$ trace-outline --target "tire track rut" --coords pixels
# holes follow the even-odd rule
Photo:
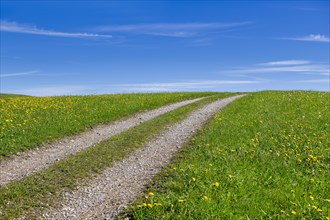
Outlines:
[[[139,113],[125,120],[117,121],[107,125],[101,125],[80,134],[62,139],[54,143],[45,145],[39,148],[24,152],[19,155],[12,156],[0,162],[0,187],[12,181],[17,180],[30,175],[43,169],[48,167],[56,162],[65,158],[82,150],[92,146],[102,141],[127,130],[142,123],[173,110],[203,99],[204,98],[196,98],[198,99],[188,100],[168,105],[157,109]]]
[[[64,202],[60,208],[50,208],[44,211],[42,217],[46,219],[112,219],[125,208],[128,204],[139,196],[144,189],[146,184],[170,161],[172,157],[185,142],[194,135],[195,131],[200,128],[217,112],[231,102],[245,95],[238,95],[210,103],[192,113],[185,119],[167,129],[159,135],[155,139],[126,157],[123,161],[117,162],[111,167],[105,170],[99,175],[94,180],[89,186],[83,187],[71,193],[64,194]]]

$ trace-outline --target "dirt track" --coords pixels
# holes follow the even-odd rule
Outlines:
[[[115,163],[113,167],[107,169],[97,177],[89,186],[81,188],[75,192],[64,195],[64,203],[60,209],[49,209],[44,212],[43,217],[47,219],[112,219],[143,191],[144,187],[161,168],[168,163],[177,151],[188,139],[192,137],[197,129],[201,128],[203,124],[222,108],[243,95],[239,95],[210,103],[192,113],[185,119],[169,128],[148,144],[133,153],[120,162]]]
[[[173,110],[200,100],[204,98],[198,98],[196,99],[180,102],[169,105],[153,110],[137,114],[125,120],[114,122],[108,125],[99,126],[78,135],[65,138],[54,143],[46,145],[36,149],[25,152],[18,156],[13,156],[5,160],[0,163],[0,186],[4,185],[14,180],[17,180],[22,178],[47,167],[64,158],[96,144],[102,141],[142,123]]]

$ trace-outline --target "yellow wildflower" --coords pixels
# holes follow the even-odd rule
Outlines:
[[[154,207],[153,206],[153,204],[148,204],[147,206],[150,208]]]
[[[207,196],[203,196],[203,200],[207,201],[209,198]]]
[[[219,182],[214,182],[212,185],[216,187],[219,187]]]
[[[181,199],[179,199],[178,202],[181,203],[185,202],[187,200]]]
[[[314,197],[311,195],[308,197],[312,200],[314,200]]]
[[[291,211],[292,215],[296,215],[297,214],[295,210],[293,210]]]
[[[154,196],[154,193],[152,192],[147,193],[151,196]]]

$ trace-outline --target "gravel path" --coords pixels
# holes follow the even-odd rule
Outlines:
[[[42,217],[48,219],[112,219],[121,211],[143,191],[146,184],[151,180],[154,175],[160,171],[163,166],[169,162],[180,146],[193,136],[194,132],[199,128],[218,111],[229,103],[243,95],[238,95],[208,104],[200,109],[195,111],[182,121],[172,126],[161,134],[155,139],[143,147],[134,152],[120,162],[115,163],[113,167],[107,169],[98,176],[95,179],[89,186],[83,187],[72,193],[68,193],[64,195],[64,202],[60,209],[50,209],[45,211]]]
[[[114,122],[108,125],[103,125],[77,135],[65,138],[54,143],[45,145],[37,149],[34,149],[9,158],[0,163],[0,186],[4,185],[14,180],[20,179],[33,173],[45,168],[66,157],[96,144],[102,141],[142,123],[173,110],[200,100],[204,98],[196,98],[198,99],[189,100],[172,104],[153,110],[137,114],[125,120]]]

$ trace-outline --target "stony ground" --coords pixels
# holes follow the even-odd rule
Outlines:
[[[153,110],[141,113],[138,114],[124,120],[112,123],[108,125],[104,125],[96,127],[81,134],[63,139],[54,143],[48,144],[36,149],[13,156],[5,160],[0,163],[0,186],[8,183],[14,180],[17,180],[22,178],[47,167],[64,158],[96,144],[102,141],[142,123],[173,110],[200,100],[203,98],[201,98],[176,103]]]
[[[122,161],[115,163],[113,167],[107,169],[97,177],[89,186],[83,187],[73,192],[64,195],[64,202],[60,208],[52,208],[45,210],[42,217],[46,219],[112,219],[127,206],[127,204],[137,198],[143,190],[145,186],[162,167],[168,163],[177,151],[188,139],[192,137],[197,130],[218,111],[229,103],[243,95],[239,95],[210,103],[192,113],[184,120],[172,126],[160,134],[152,141],[128,156]],[[139,118],[136,123],[140,123]]]

